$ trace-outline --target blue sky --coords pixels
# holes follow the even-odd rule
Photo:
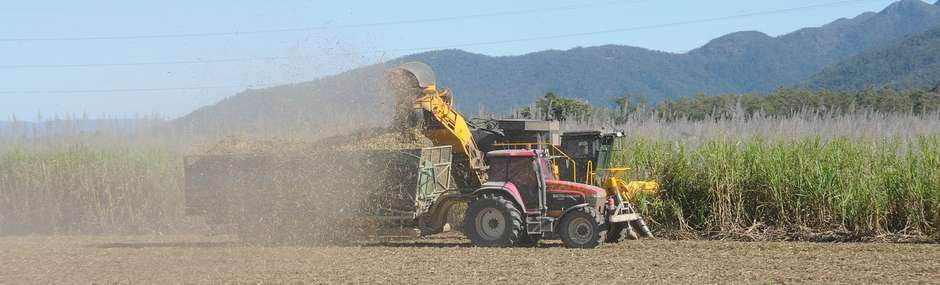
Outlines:
[[[465,44],[589,32],[673,23],[838,2],[838,0],[797,0],[783,1],[723,0],[705,1],[679,0],[489,1],[182,1],[6,1],[0,13],[0,121],[15,115],[21,120],[34,120],[41,111],[44,118],[66,113],[119,117],[158,113],[174,118],[253,86],[304,81],[415,52],[424,47],[452,46],[486,55],[517,55],[541,50],[610,44],[630,45],[678,53],[699,47],[711,39],[734,31],[755,30],[777,36],[807,26],[818,26],[843,17],[852,17],[865,11],[879,11],[893,0],[861,0],[814,8],[701,23],[580,36],[484,45]],[[45,91],[77,90],[154,89],[201,86],[214,88],[187,90],[58,93]],[[183,61],[190,63],[119,66],[34,67],[38,65],[71,65]],[[40,38],[126,37],[125,36],[171,35],[171,37],[91,40],[22,40]],[[233,32],[321,27],[294,31],[239,34]],[[440,21],[412,23],[407,21],[448,17]],[[175,34],[223,33],[179,38]],[[396,24],[348,27],[352,25],[391,22]]]

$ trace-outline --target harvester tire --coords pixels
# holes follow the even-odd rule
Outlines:
[[[600,214],[596,209],[589,207],[583,207],[571,211],[565,214],[561,220],[558,232],[565,246],[569,248],[594,248],[600,245],[606,238],[608,230]]]
[[[524,234],[523,222],[521,214],[518,208],[511,202],[500,195],[490,194],[484,194],[471,202],[465,215],[464,224],[464,230],[473,245],[487,247],[506,247],[517,245]]]
[[[611,224],[609,231],[605,240],[606,243],[618,243],[623,241],[626,239],[634,240],[638,239],[637,233],[634,230],[630,225],[630,223],[625,222],[623,223],[617,223]]]

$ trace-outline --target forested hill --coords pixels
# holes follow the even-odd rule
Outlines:
[[[376,95],[377,79],[384,68],[399,62],[416,60],[426,62],[436,70],[439,85],[451,88],[455,93],[458,107],[466,112],[476,112],[481,106],[489,111],[506,111],[513,107],[531,103],[537,97],[551,91],[560,95],[585,99],[597,105],[611,104],[613,98],[627,94],[645,96],[652,101],[698,94],[715,94],[769,91],[779,86],[793,86],[821,72],[824,68],[867,50],[894,43],[908,35],[923,32],[940,24],[940,6],[928,4],[919,0],[903,0],[893,4],[881,11],[865,13],[849,19],[840,19],[821,27],[807,28],[774,38],[759,32],[738,32],[715,39],[703,46],[684,54],[669,53],[634,47],[614,45],[578,48],[563,51],[551,50],[516,56],[488,56],[456,50],[433,51],[403,57],[385,64],[366,67],[308,82],[242,92],[215,105],[205,107],[177,120],[177,125],[195,130],[224,130],[291,129],[328,127],[342,129],[342,125],[361,120],[366,114],[370,121],[381,124],[383,117],[373,110],[382,107]]]
[[[674,54],[633,47],[614,45],[580,48],[563,51],[546,51],[518,56],[493,57],[454,50],[435,51],[408,56],[403,59],[424,61],[435,68],[440,82],[456,91],[463,107],[474,111],[479,104],[491,109],[502,110],[510,106],[532,102],[533,98],[549,91],[564,95],[586,99],[596,104],[610,104],[612,98],[626,94],[642,95],[654,100],[700,94],[738,93],[756,91],[770,91],[777,87],[795,85],[828,67],[862,51],[897,41],[907,35],[925,31],[940,24],[940,6],[928,4],[919,0],[904,0],[893,4],[878,13],[869,12],[850,19],[841,19],[820,27],[802,29],[776,38],[754,31],[733,33],[716,39],[701,47],[684,54]],[[497,106],[486,102],[501,102]]]
[[[826,69],[811,79],[806,85],[814,89],[845,90],[861,89],[868,85],[889,85],[898,88],[913,88],[929,86],[936,86],[940,81],[940,27],[908,37],[898,43],[864,52]]]

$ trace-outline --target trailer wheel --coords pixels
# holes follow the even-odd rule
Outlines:
[[[629,222],[623,222],[621,223],[617,223],[611,224],[610,228],[606,237],[605,242],[610,243],[617,243],[621,242],[626,239],[634,240],[639,239],[635,230],[631,227]]]
[[[501,196],[492,194],[485,194],[470,203],[467,211],[465,215],[464,228],[468,237],[474,245],[488,247],[506,247],[516,245],[520,240],[521,235],[524,234],[521,214],[514,204]]]
[[[570,211],[562,217],[558,231],[561,238],[565,246],[569,248],[595,248],[606,238],[607,228],[604,224],[599,213],[596,209],[588,207],[583,207]]]

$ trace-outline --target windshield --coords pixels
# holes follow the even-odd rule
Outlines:
[[[574,158],[585,158],[592,157],[595,151],[594,140],[590,138],[578,138],[569,140],[564,143],[564,148],[568,155]]]
[[[507,157],[493,160],[490,165],[489,180],[494,181],[510,181],[517,185],[522,184],[535,184],[535,170],[534,172],[532,161],[530,157]]]
[[[535,171],[532,157],[505,157],[491,160],[489,175],[490,181],[510,182],[515,185],[522,197],[523,203],[526,209],[537,208],[539,202],[537,198],[539,192],[541,183],[538,176],[538,172]]]

